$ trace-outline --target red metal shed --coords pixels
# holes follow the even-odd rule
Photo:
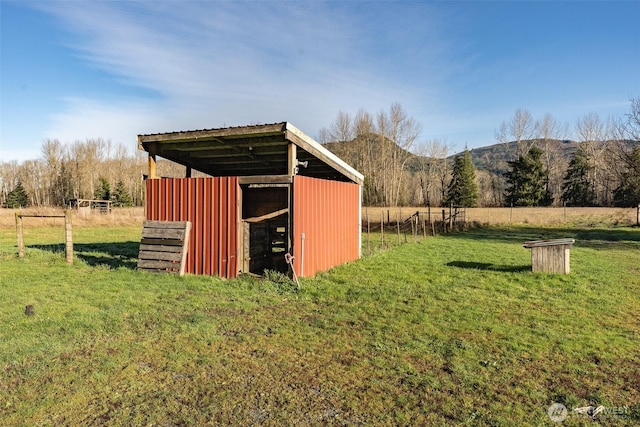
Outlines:
[[[243,272],[261,274],[267,269],[285,272],[290,268],[285,261],[285,253],[293,254],[293,267],[298,276],[305,277],[360,257],[361,239],[361,197],[362,175],[321,145],[287,122],[273,124],[142,135],[138,136],[139,148],[149,152],[149,173],[146,185],[146,219],[153,220],[192,221],[186,272],[194,274],[217,275],[228,278]],[[158,156],[186,166],[187,178],[157,178],[155,161]],[[197,170],[210,176],[203,178],[191,178],[191,170]]]

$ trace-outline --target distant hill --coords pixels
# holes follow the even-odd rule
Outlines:
[[[493,174],[501,175],[508,170],[508,161],[516,160],[517,142],[513,141],[508,143],[499,143],[469,150],[472,161],[476,169],[488,171]],[[553,158],[571,159],[578,147],[578,142],[571,140],[553,140],[542,141],[524,141],[529,145],[536,145],[545,152],[548,146]],[[364,143],[358,140],[344,142],[333,142],[325,143],[324,146],[348,162],[354,162],[354,157],[359,158],[360,156],[354,153],[362,153],[366,151]],[[394,152],[404,158],[408,156],[412,157],[406,166],[409,171],[416,171],[421,169],[420,165],[427,161],[427,157],[413,154],[397,146],[389,147],[393,142],[386,139],[371,138],[374,142],[373,152],[381,152],[382,148],[381,144],[387,144],[387,152]],[[457,153],[447,157],[448,161],[452,162],[455,157],[462,153]],[[628,145],[640,145],[640,141],[627,141]]]
[[[469,150],[472,161],[476,169],[489,171],[493,173],[500,174],[507,170],[507,161],[516,160],[517,142],[513,141],[505,144],[500,143],[484,147],[476,148]],[[546,143],[554,156],[569,159],[573,156],[578,146],[577,142],[569,140],[548,140],[545,142],[530,142],[544,150]],[[454,154],[451,158],[455,157]]]
[[[476,148],[469,150],[470,155],[476,169],[481,170],[485,170],[497,174],[501,174],[507,170],[507,161],[516,160],[517,143],[514,141],[504,144],[496,144],[484,147]],[[552,157],[570,160],[578,148],[579,143],[571,140],[549,140],[545,141],[530,141],[545,152],[545,144],[548,144]],[[635,145],[640,146],[640,141],[624,141],[630,147]],[[460,153],[450,156],[451,160]]]

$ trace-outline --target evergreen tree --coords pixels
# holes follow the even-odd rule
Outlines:
[[[596,195],[592,183],[589,178],[592,168],[589,163],[588,158],[582,149],[578,149],[569,164],[562,187],[563,192],[562,199],[568,206],[594,206],[596,202]]]
[[[110,185],[107,179],[103,177],[100,177],[100,183],[99,187],[95,190],[94,195],[94,200],[111,200],[111,192]]]
[[[445,203],[466,207],[473,207],[477,206],[478,194],[478,190],[476,182],[475,170],[468,150],[466,148],[464,153],[455,157],[451,180],[447,189]]]
[[[548,188],[548,172],[544,167],[541,160],[542,152],[538,147],[533,147],[523,156],[519,156],[517,160],[507,162],[510,170],[505,173],[507,181],[507,187],[505,197],[506,205],[521,206],[549,206],[553,202],[553,198]]]
[[[614,190],[614,205],[621,207],[635,207],[640,205],[640,146],[634,147],[625,160],[625,171],[622,173],[620,185]]]
[[[5,203],[6,208],[20,208],[28,206],[29,202],[29,199],[25,189],[19,180],[16,186],[11,192],[10,191],[7,195]]]
[[[129,207],[133,205],[132,199],[130,195],[126,190],[124,182],[121,179],[117,184],[115,189],[112,195],[113,207]]]

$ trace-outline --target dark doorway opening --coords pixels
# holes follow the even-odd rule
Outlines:
[[[285,258],[289,244],[289,184],[251,184],[242,186],[242,218],[243,272],[263,275],[265,270],[273,270],[285,273],[289,270]]]

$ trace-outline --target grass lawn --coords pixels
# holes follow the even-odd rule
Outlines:
[[[135,271],[140,227],[74,229],[76,260],[72,266],[65,264],[61,229],[25,229],[26,258],[17,259],[14,229],[0,231],[0,426],[48,425],[179,426],[212,425],[553,425],[546,410],[554,401],[566,405],[570,413],[561,426],[592,425],[592,419],[571,413],[575,407],[604,405],[600,421],[604,425],[638,425],[640,419],[640,229],[625,228],[601,229],[519,227],[478,229],[401,245],[302,281],[300,290],[292,283],[245,278],[225,281],[211,277],[154,275]],[[525,240],[575,236],[570,276],[530,273],[530,252],[521,246]],[[24,314],[27,304],[34,305],[34,316]]]

